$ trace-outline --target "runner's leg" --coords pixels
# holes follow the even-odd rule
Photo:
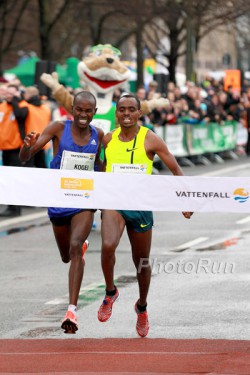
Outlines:
[[[129,239],[131,244],[133,260],[137,271],[139,267],[141,258],[149,259],[152,237],[152,229],[145,232],[137,232],[130,228],[128,228],[127,231]],[[140,272],[137,272],[137,277],[139,288],[139,301],[138,301],[141,306],[145,306],[147,302],[147,297],[149,289],[151,277],[151,267],[148,262],[148,266],[141,269]]]
[[[94,212],[87,210],[79,213],[73,216],[71,222],[71,231],[69,253],[70,260],[69,277],[69,304],[77,305],[78,298],[83,276],[83,272],[85,263],[82,258],[82,246],[84,242],[88,237],[91,230],[94,216]]]
[[[52,226],[57,245],[61,256],[61,258],[64,263],[68,263],[70,260],[69,254],[70,240],[70,234],[71,232],[70,225],[57,226],[53,224],[52,225]]]
[[[102,233],[102,249],[101,258],[102,268],[106,284],[106,290],[110,291],[114,290],[114,268],[116,259],[115,256],[115,251],[119,243],[121,237],[123,233],[125,225],[125,221],[121,215],[121,214],[116,211],[112,210],[103,210],[102,212],[101,235]]]

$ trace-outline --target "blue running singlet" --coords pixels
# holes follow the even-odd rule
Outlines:
[[[60,142],[58,152],[53,159],[50,164],[51,169],[61,169],[61,164],[63,153],[63,151],[70,151],[79,153],[92,154],[96,155],[98,151],[98,133],[95,127],[89,125],[91,129],[91,136],[89,141],[87,145],[81,146],[75,144],[72,137],[71,128],[72,120],[66,120],[64,130]],[[83,210],[82,209],[72,208],[68,208],[48,207],[48,213],[49,217],[62,217],[66,216],[73,215]],[[94,170],[97,171],[97,166],[94,164]]]

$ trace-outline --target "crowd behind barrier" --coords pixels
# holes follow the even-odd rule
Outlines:
[[[223,160],[214,157],[218,154],[222,157],[229,155],[236,158],[238,154],[243,154],[250,155],[250,142],[249,138],[250,120],[250,83],[246,81],[243,82],[241,91],[234,89],[234,87],[229,85],[225,91],[223,79],[219,81],[207,76],[200,85],[196,85],[192,82],[186,82],[185,86],[179,87],[172,82],[169,82],[166,93],[159,94],[157,91],[158,85],[156,81],[150,82],[147,88],[143,87],[139,87],[136,92],[137,97],[141,100],[156,98],[160,95],[168,97],[169,103],[165,108],[156,108],[147,116],[141,117],[141,123],[146,126],[153,126],[154,131],[165,140],[171,152],[178,158],[188,158],[194,161],[200,161],[196,156],[208,155],[214,160]]]
[[[192,82],[186,82],[185,86],[179,87],[171,82],[168,85],[166,93],[157,93],[158,85],[156,81],[151,81],[147,87],[143,86],[138,88],[136,92],[138,99],[143,100],[148,100],[164,96],[169,100],[169,104],[163,108],[156,108],[147,116],[143,116],[140,120],[140,124],[148,127],[157,133],[167,144],[171,152],[178,158],[192,158],[192,156],[220,153],[227,151],[236,151],[239,147],[241,152],[250,155],[249,135],[250,121],[250,85],[244,82],[241,92],[235,91],[232,87],[228,87],[227,91],[224,90],[223,81],[218,81],[210,77],[206,77],[200,85],[196,85]],[[42,103],[50,108],[52,121],[70,119],[71,115],[63,108],[58,105],[55,100],[49,100],[45,97],[40,97]],[[27,88],[22,85],[19,80],[15,79],[14,81],[0,83],[0,108],[2,103],[6,101],[6,97],[8,91],[8,87],[14,85],[18,88],[18,101],[23,100]],[[52,155],[52,149],[45,150],[46,165],[48,168]],[[114,103],[124,90],[118,88],[113,96]],[[73,94],[79,92],[81,88],[74,89],[68,88]],[[2,163],[0,147],[0,166]],[[15,94],[13,100],[17,99]],[[10,105],[13,99],[11,98]]]

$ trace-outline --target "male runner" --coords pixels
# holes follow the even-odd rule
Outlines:
[[[24,140],[24,144],[20,152],[20,157],[21,161],[27,161],[47,144],[51,139],[53,143],[53,153],[54,157],[49,168],[56,169],[74,169],[75,164],[83,170],[93,171],[94,170],[102,170],[102,163],[99,158],[100,152],[100,147],[103,135],[103,131],[95,127],[90,124],[96,111],[96,99],[90,92],[82,91],[75,96],[72,108],[73,120],[61,121],[52,122],[41,134],[32,132],[27,135]],[[61,208],[49,207],[48,212],[52,225],[56,241],[60,252],[61,258],[64,263],[70,262],[69,275],[69,306],[61,326],[65,333],[75,333],[78,328],[77,317],[76,313],[79,294],[82,281],[85,262],[83,256],[88,244],[86,240],[91,230],[94,216],[94,210],[87,209],[65,208]]]
[[[139,274],[138,269],[141,258],[149,258],[151,245],[153,218],[152,212],[144,211],[102,210],[102,253],[101,258],[103,271],[106,284],[106,295],[98,311],[98,317],[99,321],[104,322],[108,321],[112,314],[112,306],[119,296],[119,292],[114,283],[115,252],[126,225],[126,227],[131,246],[133,259],[137,272],[137,278],[139,286],[139,298],[135,305],[135,309],[137,316],[136,331],[142,337],[148,336],[149,326],[147,310],[147,298],[151,276],[151,266],[144,267]],[[129,173],[141,173],[141,166],[144,165],[144,173],[151,174],[152,170],[154,154],[157,154],[165,165],[169,168],[173,175],[180,176],[184,175],[173,155],[169,151],[163,140],[150,130],[142,126],[137,126],[137,121],[141,117],[140,102],[134,95],[126,94],[121,96],[117,103],[116,114],[120,127],[104,136],[103,141],[105,152],[105,166],[106,172],[111,172],[118,173],[124,170],[124,164]],[[189,219],[193,213],[187,212],[183,212],[184,217]]]

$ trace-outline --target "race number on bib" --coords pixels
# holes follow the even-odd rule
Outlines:
[[[94,171],[95,154],[85,153],[73,152],[64,150],[62,154],[60,169],[73,170]]]
[[[147,170],[147,165],[145,164],[112,164],[112,172],[115,173],[131,173],[142,174],[146,174]]]

